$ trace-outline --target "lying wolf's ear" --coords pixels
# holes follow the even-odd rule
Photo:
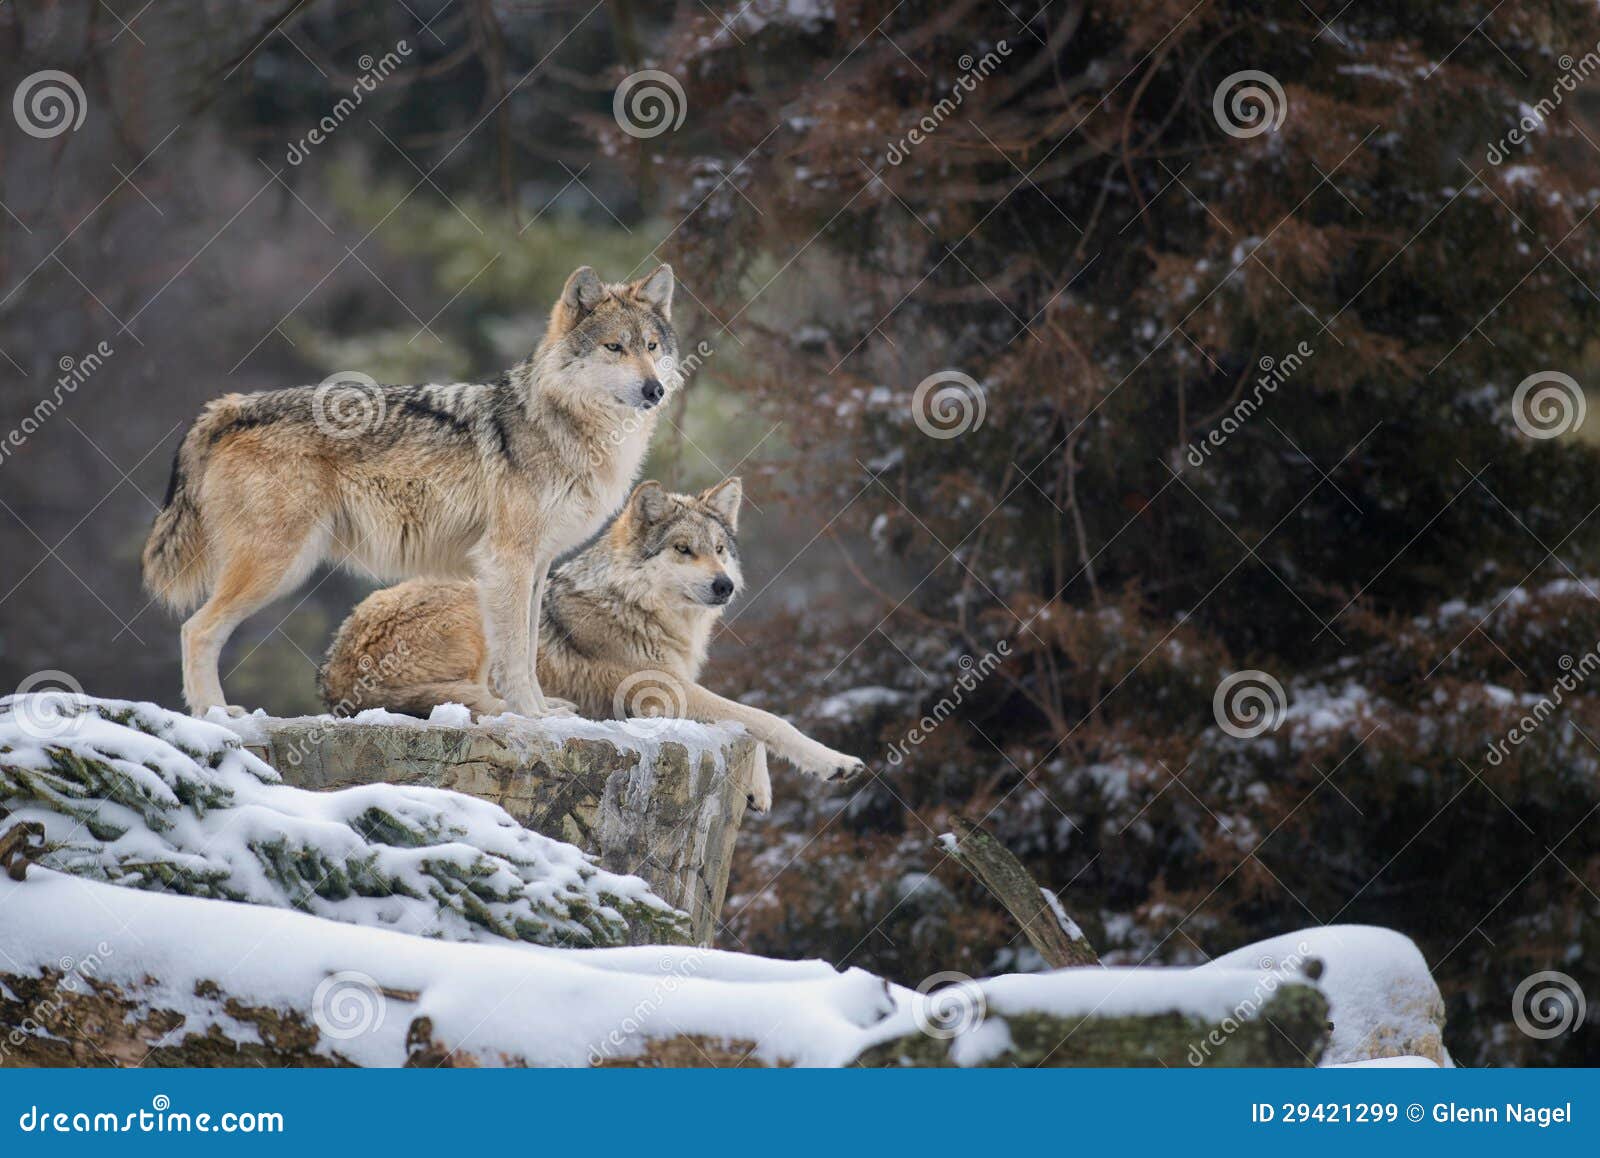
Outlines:
[[[629,508],[634,517],[645,524],[657,522],[667,515],[671,505],[669,496],[659,482],[651,480],[639,484],[632,493],[629,502]]]
[[[732,477],[702,493],[700,499],[721,517],[732,529],[737,530],[738,514],[742,499],[742,480],[738,477]]]
[[[574,327],[603,301],[607,293],[605,285],[591,267],[583,266],[574,271],[569,277],[552,313],[550,328],[552,335],[564,333]]]
[[[647,277],[632,286],[633,294],[646,303],[659,308],[664,315],[670,318],[672,298],[675,286],[675,277],[669,264],[662,264]]]

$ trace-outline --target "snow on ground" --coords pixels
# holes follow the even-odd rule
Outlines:
[[[920,997],[862,971],[694,948],[556,949],[488,937],[440,897],[437,864],[490,867],[476,882],[517,904],[605,908],[617,900],[659,905],[639,879],[602,873],[579,850],[524,830],[499,808],[457,792],[380,784],[319,794],[291,788],[240,744],[259,723],[198,721],[145,704],[59,696],[0,699],[0,800],[16,820],[39,820],[71,875],[34,865],[21,883],[0,878],[0,957],[7,971],[35,972],[96,951],[100,982],[148,987],[149,1005],[188,1015],[176,1033],[249,1032],[195,996],[197,982],[211,980],[250,1004],[320,1013],[329,979],[357,977],[377,1017],[367,1033],[323,1035],[323,1048],[367,1065],[400,1065],[409,1024],[429,1017],[436,1039],[484,1060],[572,1066],[636,1054],[646,1039],[691,1035],[751,1045],[756,1060],[822,1066],[842,1065],[873,1044],[917,1031]],[[1362,926],[1334,926],[1291,933],[1239,949],[1197,969],[1085,968],[968,982],[988,1012],[951,1046],[959,1065],[993,1060],[1010,1044],[1006,1016],[1038,1011],[1064,1017],[1177,1012],[1214,1022],[1250,1016],[1280,983],[1307,976],[1309,959],[1318,959],[1335,1029],[1324,1065],[1383,1058],[1388,1065],[1450,1063],[1438,1036],[1443,1004],[1416,945],[1397,932]],[[274,841],[333,862],[363,858],[412,885],[413,896],[289,895],[259,852]],[[138,866],[164,857],[251,904],[143,890]],[[59,764],[60,753],[110,769],[124,788],[116,797],[89,795]],[[377,809],[407,830],[436,834],[424,848],[384,843],[354,822]],[[666,734],[721,747],[725,732],[671,720]],[[564,733],[616,740],[618,725],[562,719]],[[6,778],[31,777],[29,790],[5,789]],[[443,721],[394,720],[410,727],[446,726]]]
[[[843,1066],[871,1045],[917,1032],[920,996],[856,968],[839,972],[824,961],[784,961],[700,948],[655,946],[580,950],[446,942],[334,922],[287,910],[129,890],[33,867],[23,883],[0,878],[0,949],[8,971],[33,972],[97,952],[96,982],[145,987],[148,1008],[177,1010],[188,1018],[168,1044],[218,1025],[229,1034],[250,1033],[195,996],[197,982],[221,980],[226,994],[252,1005],[312,1012],[335,1026],[317,1048],[365,1065],[394,1066],[405,1061],[407,1028],[418,1017],[431,1019],[434,1039],[489,1065],[518,1060],[537,1065],[578,1066],[641,1054],[650,1040],[690,1036],[743,1045],[759,1063]],[[1308,941],[1339,972],[1338,936],[1353,960],[1366,953],[1394,965],[1404,938],[1383,930],[1347,927],[1295,933],[1245,949],[1198,969],[1084,968],[963,983],[988,1013],[952,1043],[952,1059],[965,1066],[995,1059],[1010,1043],[1006,1017],[1037,1011],[1065,1017],[1178,1012],[1217,1023],[1249,1017],[1293,972],[1294,947]],[[1385,1020],[1380,1005],[1356,1005],[1347,986],[1332,997],[1350,1023],[1355,1009],[1370,1010],[1373,1023]],[[1382,1058],[1386,1065],[1425,1065],[1429,1058]],[[1362,999],[1381,1002],[1382,986],[1372,985]],[[360,1016],[359,1032],[347,1022],[352,1001]],[[1350,1060],[1331,1051],[1325,1063]]]
[[[512,1058],[540,1065],[585,1066],[597,1058],[630,1055],[646,1038],[691,1035],[753,1043],[756,1060],[818,1066],[842,1064],[856,1054],[864,1029],[894,1010],[896,998],[881,980],[856,968],[839,973],[823,962],[782,962],[689,947],[577,950],[450,943],[329,921],[292,911],[123,889],[34,867],[22,883],[0,878],[0,939],[10,970],[52,969],[103,944],[94,980],[133,988],[151,976],[148,1005],[189,1015],[171,1042],[207,1030],[210,1004],[194,997],[197,982],[211,980],[251,1003],[281,1009],[315,1010],[330,1020],[340,1011],[315,995],[328,979],[338,977],[357,987],[344,995],[365,1004],[362,1032],[323,1037],[319,1050],[366,1065],[393,1066],[405,1061],[407,1028],[416,1017],[431,1018],[435,1038],[492,1064]]]
[[[637,877],[606,873],[579,849],[522,828],[500,807],[463,793],[423,787],[376,784],[318,793],[284,785],[275,771],[243,747],[234,730],[146,704],[50,694],[0,699],[0,801],[16,820],[42,823],[50,850],[42,863],[112,883],[300,909],[342,921],[455,940],[508,938],[583,945],[621,941],[630,921],[642,916],[670,923],[680,918]]]

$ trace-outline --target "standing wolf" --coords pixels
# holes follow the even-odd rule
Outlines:
[[[201,605],[182,627],[184,697],[195,715],[225,704],[217,667],[221,649],[236,625],[269,602],[293,590],[324,560],[392,580],[418,576],[475,576],[494,678],[510,711],[533,716],[548,711],[536,675],[536,623],[550,561],[592,534],[628,494],[655,425],[655,413],[678,350],[669,315],[675,280],[664,264],[639,282],[607,285],[587,266],[570,275],[536,352],[495,383],[356,388],[344,382],[223,397],[205,407],[179,447],[164,509],[157,517],[143,555],[145,583],[154,594],[179,611]]]
[[[697,496],[670,494],[653,482],[642,483],[606,534],[553,573],[540,627],[539,676],[550,693],[572,700],[588,717],[679,716],[710,722],[732,719],[800,769],[827,779],[845,779],[861,771],[862,762],[810,739],[779,716],[716,695],[697,684],[711,631],[742,582],[735,532],[743,488],[736,478]],[[324,699],[339,715],[377,706],[424,716],[437,704],[456,701],[484,715],[503,712],[505,705],[488,684],[489,656],[472,582],[418,580],[371,594],[339,628],[318,679]],[[761,766],[749,790],[753,806],[764,812],[770,805],[770,785]]]

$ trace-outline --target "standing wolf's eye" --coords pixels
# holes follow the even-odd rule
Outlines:
[[[693,552],[689,546],[680,543],[675,546],[677,553],[684,556],[692,555]]]
[[[719,543],[716,548],[716,554],[720,556],[725,554],[725,546]]]
[[[647,344],[647,349],[650,351],[655,351],[657,348],[657,342],[652,341]]]
[[[619,343],[606,343],[604,348],[613,353],[618,353],[622,352],[623,346]]]

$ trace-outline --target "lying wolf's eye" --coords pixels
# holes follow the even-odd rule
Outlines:
[[[655,351],[657,348],[657,342],[652,341],[647,344],[647,349],[650,351]]]
[[[689,556],[693,553],[690,547],[684,544],[677,544],[675,548],[678,554],[685,556]]]
[[[622,352],[623,346],[619,343],[606,343],[605,347],[609,352],[618,353]]]
[[[716,548],[716,554],[720,556],[725,553],[725,546],[720,544]]]

